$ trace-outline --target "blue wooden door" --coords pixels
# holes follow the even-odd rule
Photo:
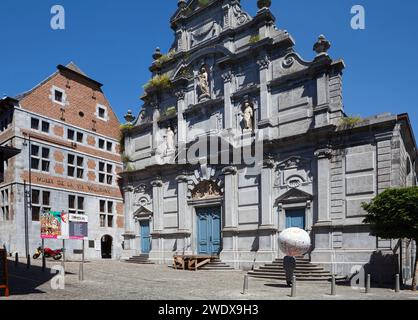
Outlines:
[[[149,221],[144,221],[140,223],[141,233],[141,253],[143,254],[147,254],[150,252],[151,246],[150,228]]]
[[[296,228],[305,229],[305,210],[303,209],[300,209],[296,210],[287,210],[286,213],[286,228],[291,228],[295,227]]]
[[[203,208],[197,210],[198,220],[198,253],[208,255],[219,255],[221,248],[221,212],[220,208]]]

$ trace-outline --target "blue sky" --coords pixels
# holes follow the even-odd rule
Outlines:
[[[155,0],[151,1],[135,0],[88,0],[84,1],[64,0],[0,0],[0,95],[14,96],[29,89],[55,71],[55,66],[73,61],[91,77],[104,84],[104,90],[119,118],[130,108],[137,114],[141,103],[142,86],[150,76],[148,68],[152,60],[151,55],[158,45],[164,52],[168,50],[173,40],[173,33],[169,26],[169,18],[177,7],[177,0]],[[397,113],[409,112],[415,131],[418,135],[418,40],[418,0],[391,1],[387,0],[294,0],[290,1],[272,0],[272,11],[277,19],[278,28],[288,30],[296,41],[296,48],[305,60],[310,60],[315,56],[312,47],[319,34],[325,34],[332,44],[330,55],[334,58],[343,58],[347,66],[344,75],[344,94],[345,110],[347,114],[365,116],[385,112]],[[56,4],[64,5],[66,12],[66,30],[54,32],[50,27],[50,8]],[[366,12],[366,30],[354,30],[350,28],[351,8],[357,4],[364,5]],[[241,0],[243,7],[253,16],[256,11],[256,0]]]

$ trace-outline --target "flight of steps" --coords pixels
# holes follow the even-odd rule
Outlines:
[[[294,274],[298,281],[326,281],[332,279],[332,274],[319,265],[311,263],[308,259],[301,257],[296,257],[296,268]],[[259,278],[279,280],[286,280],[286,275],[285,271],[283,267],[283,259],[277,259],[273,262],[260,267],[248,273],[250,277]],[[337,280],[341,280],[346,279],[343,277],[336,277]]]
[[[230,271],[234,270],[234,268],[223,262],[218,258],[213,258],[210,263],[207,264],[200,268],[199,269],[199,270],[212,271]]]
[[[147,255],[142,255],[138,256],[134,256],[124,261],[128,263],[139,264],[145,264],[143,265],[150,264],[155,264],[149,260],[149,256]]]

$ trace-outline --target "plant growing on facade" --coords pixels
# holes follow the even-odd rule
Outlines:
[[[349,129],[353,128],[357,125],[364,121],[360,116],[356,116],[354,117],[345,117],[341,119],[339,123],[339,127],[343,129]]]
[[[177,108],[174,106],[170,106],[172,107],[167,108],[165,112],[166,117],[167,116],[170,116],[176,113],[177,112]]]
[[[261,38],[259,34],[255,35],[252,35],[249,40],[249,44],[254,44],[261,40]]]
[[[386,239],[408,239],[413,240],[418,244],[418,187],[410,187],[408,188],[387,189],[372,200],[369,204],[363,202],[362,207],[369,213],[365,219],[364,223],[370,224],[373,235]],[[417,291],[417,263],[418,259],[415,259],[413,274],[412,290]],[[416,247],[416,257],[418,257],[418,245]]]
[[[210,0],[200,0],[198,1],[199,7],[200,7],[202,8],[208,6],[210,4]]]
[[[147,92],[157,90],[166,90],[171,88],[171,82],[170,78],[167,74],[163,74],[161,75],[157,75],[150,79],[147,84],[144,85],[144,90]]]
[[[176,51],[175,49],[171,49],[167,54],[164,54],[159,58],[155,61],[155,64],[160,67],[166,63],[167,62],[171,61],[176,53]]]
[[[125,123],[127,124],[122,124],[120,127],[120,137],[119,135],[120,154],[123,154],[125,151],[125,138],[126,134],[130,134],[129,133],[134,127],[134,125],[130,123]]]

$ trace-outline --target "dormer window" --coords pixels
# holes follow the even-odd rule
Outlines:
[[[96,115],[97,117],[98,118],[105,121],[108,121],[108,114],[107,107],[101,105],[97,105]]]

